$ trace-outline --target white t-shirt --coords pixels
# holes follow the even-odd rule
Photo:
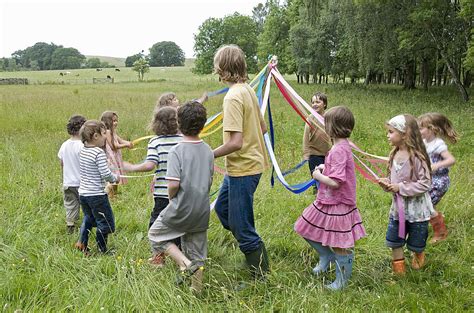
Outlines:
[[[59,150],[58,155],[59,159],[63,162],[63,187],[79,187],[80,183],[80,165],[79,160],[80,152],[84,144],[79,140],[67,139],[61,146]]]

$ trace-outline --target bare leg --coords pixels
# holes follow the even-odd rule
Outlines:
[[[182,252],[175,244],[171,242],[165,252],[165,254],[169,255],[176,263],[179,266],[180,270],[185,270],[191,263],[191,262]]]

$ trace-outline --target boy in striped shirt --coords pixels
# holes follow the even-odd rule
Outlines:
[[[118,181],[119,177],[112,173],[107,164],[107,159],[103,149],[106,139],[106,128],[103,123],[95,120],[90,120],[85,122],[80,131],[81,139],[85,146],[81,149],[79,161],[81,181],[80,179],[79,196],[84,216],[80,232],[80,239],[75,245],[76,248],[82,251],[87,255],[89,254],[88,241],[92,227],[96,226],[97,230],[96,239],[99,251],[103,253],[107,252],[107,242],[108,234],[115,232],[115,226],[114,217],[107,194],[104,190],[106,182],[114,183]]]

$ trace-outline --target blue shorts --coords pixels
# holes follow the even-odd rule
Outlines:
[[[405,225],[406,233],[405,238],[398,237],[399,221],[394,219],[390,218],[386,234],[386,245],[391,248],[400,248],[407,244],[407,248],[411,251],[421,253],[419,252],[423,252],[426,246],[426,242],[428,237],[428,225],[429,221],[421,222],[417,222],[411,223],[406,220]]]

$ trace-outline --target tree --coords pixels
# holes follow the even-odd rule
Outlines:
[[[125,61],[125,66],[128,67],[132,67],[134,62],[137,61],[137,60],[145,57],[143,53],[144,52],[143,49],[140,53],[130,56],[127,57]]]
[[[254,73],[257,69],[257,26],[254,20],[248,16],[241,15],[237,13],[220,19],[212,18],[207,19],[199,28],[195,38],[194,50],[196,54],[196,58],[195,67],[193,71],[200,74],[208,74],[212,72],[213,68],[213,56],[219,47],[226,44],[236,44],[242,49],[246,57],[247,69],[249,73]]]
[[[140,58],[133,63],[133,67],[132,70],[137,72],[139,81],[143,81],[144,79],[144,74],[148,72],[149,72],[149,66],[150,68],[148,61],[144,58]]]
[[[85,60],[85,56],[80,53],[77,49],[73,48],[57,48],[54,52],[51,58],[51,69],[75,69],[80,68],[82,64]]]
[[[268,11],[262,31],[258,37],[258,48],[257,53],[260,67],[267,63],[267,59],[269,55],[276,55],[279,61],[278,66],[281,73],[291,73],[295,71],[295,65],[291,50],[290,37],[289,33],[290,27],[285,7],[281,7],[277,4],[271,2],[267,2],[267,6]]]
[[[252,9],[252,17],[256,24],[258,33],[262,33],[264,25],[265,24],[265,20],[269,12],[268,5],[269,7],[269,3],[268,1],[264,4],[260,3]]]
[[[61,48],[63,46],[58,46],[53,43],[50,44],[42,42],[39,42],[34,45],[23,50],[18,50],[13,53],[12,56],[22,68],[31,68],[31,62],[35,61],[35,67],[40,70],[46,70],[51,69],[52,56],[56,49]]]
[[[101,67],[101,62],[99,58],[88,58],[86,62],[86,67],[89,68],[97,68]]]
[[[150,66],[158,66],[162,67],[177,66],[184,66],[185,56],[183,50],[175,43],[171,41],[163,41],[155,44],[149,49],[150,53],[148,57]]]

